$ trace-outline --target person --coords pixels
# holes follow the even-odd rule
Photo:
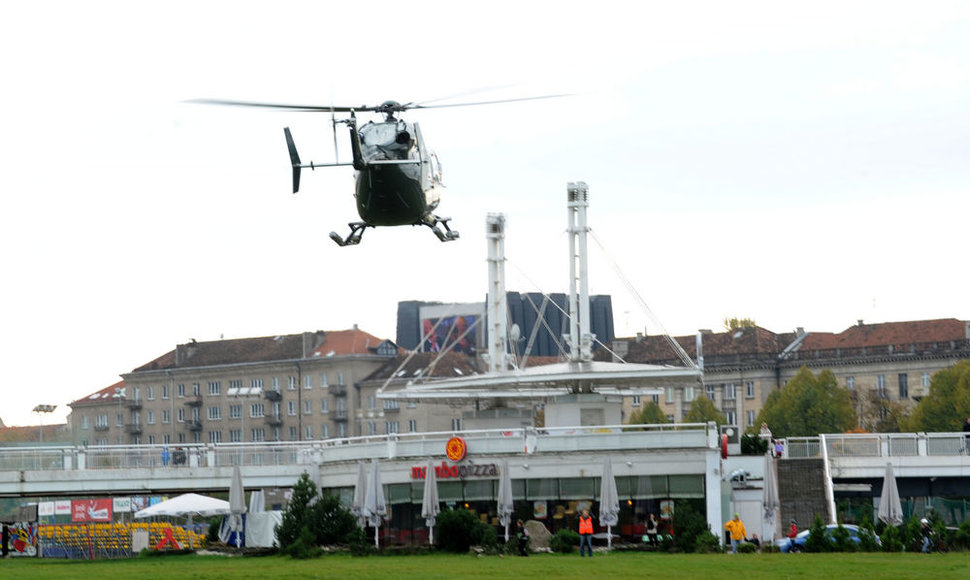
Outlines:
[[[592,547],[592,537],[593,531],[592,518],[589,514],[589,510],[583,509],[579,521],[580,549],[580,557],[584,556],[584,550],[588,550],[589,555],[591,558],[593,554]]]
[[[744,525],[740,519],[738,513],[735,513],[733,519],[726,523],[724,527],[730,532],[730,536],[732,548],[732,553],[736,554],[739,544],[746,539],[746,533]]]
[[[749,541],[754,545],[757,550],[760,550],[760,541],[758,537],[757,533],[753,533],[752,536]]]
[[[5,522],[2,525],[2,557],[5,558],[9,557],[9,541],[10,535],[8,526]]]
[[[517,526],[516,537],[518,541],[519,554],[522,556],[528,556],[528,550],[529,534],[521,518],[517,522]]]
[[[781,458],[784,452],[784,444],[780,439],[775,441],[775,446],[774,448],[775,456]]]
[[[658,523],[654,514],[650,512],[646,525],[646,532],[650,545],[654,547],[658,547]]]
[[[170,459],[171,456],[167,446],[163,446],[161,453],[161,459],[164,467],[168,467]]]
[[[766,422],[762,422],[759,432],[759,437],[763,439],[768,443],[772,438],[772,434]]]
[[[933,530],[926,518],[922,518],[920,521],[921,526],[920,531],[923,538],[922,548],[921,549],[922,553],[928,553],[931,551]]]
[[[790,549],[794,547],[794,541],[798,534],[797,521],[794,519],[790,519],[790,528],[787,536],[789,540],[789,547]]]
[[[970,454],[970,417],[968,417],[963,425],[962,429],[965,435],[964,453]]]

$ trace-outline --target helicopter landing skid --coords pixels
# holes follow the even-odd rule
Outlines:
[[[430,223],[428,222],[422,222],[429,227],[438,238],[442,242],[452,241],[459,238],[459,232],[451,230],[447,222],[452,218],[442,218],[432,215]],[[439,224],[444,227],[444,232],[438,226]]]
[[[352,222],[347,224],[351,227],[350,233],[344,238],[335,232],[331,232],[329,236],[337,245],[343,247],[349,245],[356,245],[360,243],[364,230],[368,227],[374,227],[364,222]]]

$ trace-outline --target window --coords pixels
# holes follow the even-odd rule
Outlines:
[[[183,384],[178,384],[177,387],[177,397],[180,398],[184,398],[185,396],[185,385]]]
[[[641,406],[641,397],[638,395],[634,395],[632,398],[632,406],[637,407]]]
[[[304,410],[303,411],[304,415],[308,415],[312,414],[312,401],[308,400],[304,400],[303,403]]]
[[[337,384],[342,387],[345,383],[344,382],[344,376],[343,372],[338,372],[337,375]]]
[[[385,399],[383,402],[383,408],[386,410],[399,410],[399,401],[395,400]]]
[[[297,440],[297,429],[295,426],[291,426],[290,428],[289,426],[289,438],[292,442],[293,441]]]
[[[692,386],[688,386],[684,388],[684,398],[685,402],[689,402],[694,400],[695,396],[695,388]]]
[[[921,376],[921,386],[925,388],[929,388],[931,383],[931,376],[929,372],[924,372]]]
[[[727,420],[727,424],[732,425],[737,425],[737,416],[736,412],[732,411],[725,412],[725,415]]]
[[[170,440],[170,435],[168,434],[164,434],[162,438],[163,445],[164,444],[168,445],[171,441]]]
[[[229,419],[242,419],[242,405],[237,403],[238,404],[233,404],[229,405]]]
[[[656,395],[651,395],[651,399],[653,403],[658,404],[659,404],[659,395],[658,395],[654,394]]]
[[[192,392],[193,396],[200,396],[201,394],[201,388],[199,383],[193,383],[192,388]]]
[[[124,414],[119,412],[116,416],[116,426],[121,427],[124,425]]]
[[[372,421],[368,421],[367,424],[367,434],[368,436],[372,436],[377,434],[377,431],[376,422]]]
[[[665,402],[669,404],[674,403],[674,391],[673,387],[666,387],[665,392]]]
[[[909,397],[908,392],[908,373],[898,373],[898,390],[900,399],[906,399]]]
[[[263,380],[262,378],[259,378],[255,379],[251,379],[251,389],[253,389],[261,391],[263,390]]]
[[[756,418],[756,413],[752,410],[747,410],[746,413],[746,427],[750,427],[754,426]]]
[[[192,436],[193,440],[193,443],[200,443],[201,441],[201,432],[199,431],[195,431],[197,432],[193,432]]]
[[[747,381],[745,384],[745,397],[748,399],[753,399],[755,396],[755,386],[753,381]]]
[[[312,387],[312,378],[310,375],[306,375],[305,377],[304,375],[304,388],[307,389],[311,389]]]
[[[149,435],[148,438],[148,444],[150,445],[154,445],[156,441],[156,439],[155,435]]]
[[[171,421],[171,414],[170,410],[166,409],[162,410],[162,423],[165,424],[169,424]]]
[[[461,419],[459,418],[453,418],[452,421],[452,430],[456,431],[460,431],[461,429]]]
[[[710,400],[715,401],[715,386],[712,384],[708,384],[706,385],[705,385],[707,396]]]
[[[288,389],[291,390],[295,390],[296,388],[297,381],[296,377],[292,376],[288,376]]]
[[[856,383],[855,378],[854,376],[847,376],[846,379],[846,386],[847,388],[850,392],[854,392],[856,387]]]
[[[177,408],[177,422],[182,424],[185,420],[185,415],[184,410],[183,408],[179,408],[178,410]]]
[[[884,374],[881,374],[876,376],[876,388],[877,396],[881,398],[888,398],[886,390],[886,378]]]
[[[207,416],[208,420],[212,421],[217,420],[221,420],[221,407],[207,407]]]
[[[151,425],[155,424],[155,411],[153,410],[148,410],[146,420],[147,424]]]
[[[736,400],[736,385],[733,383],[729,383],[724,386],[724,400]],[[728,421],[731,425],[736,424],[736,423]]]
[[[329,412],[329,398],[325,398],[321,400],[321,413],[325,414]]]
[[[238,443],[242,441],[241,430],[237,429],[233,429],[229,431],[230,438],[230,442]]]
[[[178,442],[180,443],[184,443],[186,442],[185,435],[184,433],[178,433]]]
[[[337,437],[342,438],[346,437],[346,424],[344,423],[338,423],[337,426]]]
[[[330,437],[329,425],[324,423],[321,427],[321,437],[322,439],[326,439]]]
[[[304,439],[307,440],[312,440],[313,438],[313,429],[312,425],[306,425],[305,428]]]
[[[321,388],[327,388],[328,386],[328,378],[326,373],[321,373],[320,378],[320,384]]]
[[[415,419],[410,419],[408,422],[408,432],[413,433],[417,432],[418,430],[417,424],[417,420]]]
[[[368,409],[376,409],[377,407],[377,402],[376,395],[370,395],[368,398]]]
[[[209,443],[222,443],[222,431],[210,431],[208,435],[209,435]]]
[[[279,391],[280,389],[280,384],[279,377],[273,377],[272,380],[272,386],[273,390]]]
[[[296,411],[296,401],[288,401],[287,404],[287,414],[290,416],[294,416],[297,414]]]
[[[399,421],[385,421],[385,429],[387,434],[394,434],[399,433]]]
[[[251,406],[251,412],[250,416],[255,418],[256,417],[263,417],[265,412],[264,405],[261,403],[253,403]],[[253,441],[262,441],[265,439],[253,439]]]
[[[265,430],[262,428],[256,428],[251,430],[252,438],[252,442],[260,442],[265,441]]]
[[[147,389],[147,394],[146,396],[147,400],[151,401],[155,400],[155,387],[153,386],[148,386]]]
[[[170,390],[169,385],[163,385],[162,387],[161,394],[161,398],[164,399],[169,399],[170,397]]]

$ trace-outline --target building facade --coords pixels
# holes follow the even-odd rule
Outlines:
[[[761,327],[753,326],[720,333],[701,331],[700,340],[704,363],[704,384],[682,389],[666,389],[664,394],[648,398],[626,398],[623,413],[625,419],[649,400],[655,400],[671,421],[680,421],[687,413],[693,400],[702,394],[711,399],[731,424],[741,431],[756,426],[757,416],[772,390],[781,388],[805,366],[815,373],[828,369],[833,372],[841,385],[850,390],[862,430],[877,430],[892,404],[907,410],[928,393],[932,374],[970,356],[970,322],[952,319],[866,324],[862,321],[839,333],[809,332],[799,329],[794,332],[777,334]],[[664,336],[639,336],[613,340],[613,358],[638,363],[677,364],[673,348]],[[693,358],[697,357],[697,336],[684,336],[672,338]]]
[[[170,444],[312,440],[360,435],[363,429],[358,417],[362,399],[356,384],[399,354],[396,345],[355,328],[341,331],[317,331],[291,335],[206,342],[191,341],[122,376],[124,380],[71,403],[70,421],[75,445]]]

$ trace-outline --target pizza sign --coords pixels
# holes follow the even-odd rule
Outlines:
[[[455,436],[449,439],[446,444],[446,455],[448,459],[454,462],[460,461],[465,458],[467,451],[467,444],[463,438]]]

